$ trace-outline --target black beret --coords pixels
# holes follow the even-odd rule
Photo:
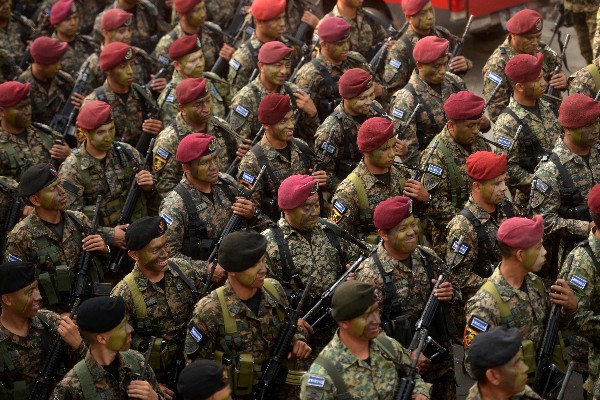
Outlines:
[[[266,252],[267,240],[264,236],[254,231],[237,231],[229,234],[223,239],[218,251],[218,260],[220,265],[228,272],[241,272],[251,267],[257,263]]]
[[[490,331],[477,334],[473,340],[468,351],[469,359],[472,365],[484,370],[504,365],[510,361],[517,353],[521,347],[522,337],[521,333],[518,328],[508,328],[504,326],[493,327]]]
[[[115,328],[125,319],[126,309],[125,303],[122,297],[114,297],[102,296],[88,299],[81,303],[77,311],[77,324],[79,328],[92,333],[105,333]]]
[[[35,279],[35,264],[28,262],[7,262],[0,265],[0,294],[6,294],[15,292],[31,284]]]
[[[49,185],[57,179],[57,170],[50,164],[37,164],[29,168],[22,174],[18,188],[18,195],[24,197],[32,195]]]
[[[166,230],[166,222],[161,216],[146,216],[135,221],[127,227],[125,237],[127,250],[137,251],[143,249],[150,241],[163,235]]]
[[[224,367],[211,360],[204,359],[195,361],[184,368],[180,374],[177,385],[177,392],[186,400],[201,400],[209,398],[215,393],[228,385],[228,381],[223,376]]]
[[[336,290],[332,298],[331,309],[331,313],[334,320],[339,321],[344,321],[352,319],[362,315],[376,300],[374,296],[375,290],[375,286],[370,284],[354,280],[350,280],[342,283]]]

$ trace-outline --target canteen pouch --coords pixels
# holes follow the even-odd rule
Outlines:
[[[241,353],[235,363],[233,378],[233,388],[234,394],[238,396],[251,394],[254,381],[254,360],[252,354]]]
[[[218,365],[222,365],[224,366],[228,376],[230,389],[233,391],[234,389],[233,383],[234,371],[234,365],[231,359],[227,356],[221,351],[215,351],[215,361]]]
[[[536,350],[534,345],[532,341],[528,339],[522,340],[523,359],[524,363],[528,366],[528,375],[529,377],[528,382],[532,377],[534,378],[537,367],[536,360]]]

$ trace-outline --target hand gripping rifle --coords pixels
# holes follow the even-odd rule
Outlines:
[[[156,336],[151,336],[148,342],[148,348],[145,354],[144,359],[144,365],[142,370],[137,379],[138,380],[142,381],[146,381],[148,378],[148,369],[150,366],[150,360],[152,353],[154,344],[156,340]],[[133,398],[129,397],[128,396],[129,400],[134,400]]]
[[[406,377],[403,377],[400,381],[399,389],[394,398],[394,400],[411,400],[413,391],[415,386],[415,377],[418,371],[418,360],[424,349],[426,344],[426,340],[425,340],[428,335],[428,331],[425,327],[421,333],[418,344],[415,350],[414,357],[411,363],[411,367],[409,372]]]
[[[123,225],[132,222],[132,217],[139,199],[140,195],[142,195],[142,190],[139,186],[135,175],[134,175],[131,182],[129,191],[118,219],[117,221],[117,225]],[[115,273],[119,270],[127,251],[123,249],[119,249],[115,254],[109,267],[109,271]],[[154,144],[155,138],[152,138],[148,147],[144,163],[144,167],[151,164],[153,155],[152,149]]]
[[[202,298],[209,292],[211,286],[211,282],[217,263],[217,255],[219,247],[225,236],[232,232],[236,231],[243,217],[237,214],[233,214],[223,229],[215,246],[207,260],[207,269],[211,262],[214,263],[208,272],[205,285],[199,297]],[[240,195],[248,200],[251,200],[252,196],[256,190],[258,184],[266,170],[266,165],[263,165],[257,177],[253,181],[252,187],[248,190],[240,189]]]
[[[448,70],[451,71],[450,66],[451,63],[453,59],[461,54],[463,49],[466,36],[470,29],[470,27],[474,17],[474,15],[470,15],[464,31],[461,37],[456,43],[453,50],[448,62]]]
[[[559,90],[555,88],[549,84],[546,92],[543,97],[547,100],[551,102],[557,107],[559,106],[562,100],[560,97]],[[565,59],[566,54],[566,50],[570,40],[571,35],[567,33],[564,44],[562,47],[562,51],[560,55],[560,60]],[[557,74],[561,71],[562,61],[555,68],[552,73],[551,78]]]
[[[4,258],[5,253],[7,244],[7,236],[17,223],[21,215],[22,203],[20,198],[17,193],[17,190],[12,188],[4,181],[0,179],[0,190],[6,193],[11,199],[11,204],[8,212],[5,217],[6,219],[3,228],[3,233],[0,239],[0,257]]]
[[[226,174],[234,176],[232,175],[241,161],[241,159],[237,157],[236,157],[230,165],[226,171]],[[251,148],[258,143],[261,139],[264,133],[264,126],[261,126],[261,127],[254,137],[250,145]]]
[[[246,25],[248,24],[241,12],[241,8],[247,1],[245,0],[240,2],[233,19],[228,27],[225,31],[219,30],[223,37],[223,41],[231,46],[235,46],[235,45],[246,30]],[[227,78],[229,68],[229,64],[227,60],[220,55],[215,62],[210,72],[214,73],[223,78]],[[241,16],[241,19],[236,20],[237,16]],[[206,26],[212,29],[213,27],[207,24]],[[235,26],[235,30],[231,29]]]
[[[158,72],[147,82],[142,86],[146,88],[151,88],[151,83],[156,79],[161,78],[168,74],[171,71],[172,67],[171,60],[167,57],[163,55],[159,56],[157,61],[161,66]]]
[[[484,104],[483,113],[486,111],[489,104],[495,96],[497,93],[503,81],[503,78],[491,71],[488,75],[487,79],[489,79],[495,83],[496,83],[496,87],[493,90],[489,97]]]
[[[369,66],[373,74],[377,73],[381,65],[382,61],[386,58],[387,48],[386,43],[399,38],[405,33],[408,28],[408,21],[405,21],[400,30],[396,30],[390,23],[386,29],[388,33],[388,37],[387,40],[381,43],[379,48],[373,57],[369,62]]]
[[[308,23],[301,22],[298,27],[294,35],[294,38],[299,41],[304,41],[306,34],[309,29]],[[311,13],[315,13],[316,8],[320,5],[321,0],[317,0],[313,3],[308,0],[300,1],[304,6],[304,11],[307,11]]]
[[[162,108],[165,104],[164,100],[160,107],[152,97],[148,95],[145,88],[138,84],[134,83],[133,82],[132,87],[137,93],[141,98],[143,102],[143,108],[146,118],[153,119],[159,119]],[[142,132],[135,147],[140,153],[144,157],[146,156],[146,152],[153,136],[150,133],[142,131]]]

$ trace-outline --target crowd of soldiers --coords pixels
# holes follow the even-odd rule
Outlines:
[[[584,378],[583,397],[600,400],[600,159],[600,61],[596,15],[598,0],[572,1],[568,5],[587,66],[566,78],[560,55],[542,41],[543,16],[530,8],[517,12],[506,22],[507,37],[482,68],[483,94],[470,93],[464,80],[474,64],[458,52],[462,40],[437,24],[431,0],[401,0],[407,27],[394,36],[379,16],[362,7],[363,0],[341,0],[320,19],[309,0],[44,0],[0,1],[0,226],[4,229],[0,243],[0,399],[320,399],[457,399],[457,364],[474,380],[467,399],[556,399],[574,367]],[[455,344],[465,347],[465,359],[455,363]]]

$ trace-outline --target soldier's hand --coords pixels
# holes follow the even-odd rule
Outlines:
[[[383,88],[379,83],[375,82],[373,82],[374,94],[376,98],[379,98],[383,93]]]
[[[125,224],[123,225],[119,225],[115,226],[113,239],[111,244],[125,250],[126,245],[125,240],[125,231],[129,225],[130,224]]]
[[[395,155],[401,158],[407,155],[408,153],[408,147],[405,141],[403,140],[397,140],[394,146]]]
[[[312,174],[310,175],[318,182],[319,188],[326,188],[328,183],[328,177],[326,172],[322,170],[321,170],[310,173]]]
[[[301,90],[294,93],[294,97],[296,98],[296,104],[309,118],[313,118],[317,115],[317,111],[316,107],[309,94],[305,93],[305,92]]]
[[[93,252],[98,252],[107,253],[108,251],[107,247],[102,237],[97,234],[87,236],[82,240],[83,244],[83,250]]]
[[[466,72],[469,68],[469,64],[467,60],[464,56],[457,56],[452,59],[452,60],[450,64],[450,68],[453,73],[462,72]]]
[[[562,306],[564,313],[570,314],[576,311],[578,307],[578,303],[577,299],[568,284],[565,280],[560,278],[556,280],[556,284],[551,286],[551,290],[550,295],[551,301],[556,304]]]
[[[152,174],[148,171],[144,170],[140,170],[136,175],[136,181],[139,186],[145,191],[149,191],[152,190],[153,186],[153,179]]]
[[[396,44],[396,40],[386,40],[385,45],[388,52],[392,50],[392,49],[395,45]]]
[[[480,131],[484,133],[488,132],[489,131],[491,127],[491,123],[489,119],[484,115],[482,118],[480,125]]]
[[[301,21],[305,23],[311,27],[313,30],[318,25],[319,19],[317,16],[312,13],[308,11],[304,11]]]
[[[74,93],[71,97],[71,102],[74,107],[78,109],[80,109],[82,105],[85,98],[82,94],[76,93]]]
[[[292,356],[297,357],[295,358],[305,359],[309,356],[312,351],[311,347],[309,347],[307,343],[302,340],[295,340],[293,346],[292,350],[290,354],[288,354],[288,359],[292,359]]]
[[[149,382],[145,381],[137,380],[132,380],[128,387],[127,392],[129,397],[141,399],[146,400],[158,400],[158,396]]]
[[[162,123],[160,120],[154,119],[147,119],[143,122],[142,126],[142,130],[147,133],[154,137],[158,135],[161,131],[163,127]]]
[[[427,190],[422,183],[413,179],[408,179],[405,184],[403,191],[405,195],[415,200],[422,202],[427,202],[429,199],[429,194]]]
[[[246,199],[242,197],[236,197],[236,202],[232,205],[231,210],[232,208],[234,214],[240,215],[242,217],[246,219],[251,219],[254,215],[255,211],[255,207],[252,201]]]
[[[239,146],[236,152],[236,157],[241,160],[247,152],[251,149],[251,145],[250,145],[252,141],[249,139],[244,139],[243,143],[239,145]]]
[[[561,90],[565,90],[567,87],[567,78],[565,74],[561,71],[551,77],[549,84],[556,89]]]
[[[167,82],[166,78],[161,77],[156,79],[152,79],[150,83],[150,87],[152,91],[159,93],[163,91],[167,84]],[[155,77],[152,73],[151,78]]]
[[[63,340],[74,350],[78,348],[81,345],[82,339],[76,324],[67,315],[61,317],[57,331]]]
[[[419,358],[417,362],[417,367],[420,374],[421,374],[427,371],[431,366],[431,360],[430,360],[425,356],[421,353],[420,352],[419,357]],[[411,361],[414,360],[416,354],[415,350],[411,350],[410,357]]]
[[[225,42],[219,52],[219,56],[224,58],[225,60],[230,61],[235,51],[235,48],[226,43]]]
[[[314,332],[314,330],[310,324],[306,321],[301,318],[299,318],[297,322],[297,324],[299,328],[303,328],[311,334],[315,333]]]
[[[220,283],[224,281],[227,275],[227,273],[218,263],[214,271],[211,281],[215,283]],[[212,267],[212,263],[207,267],[207,271],[211,269]]]
[[[437,299],[441,302],[447,302],[452,300],[453,296],[453,289],[451,283],[447,281],[445,281],[440,284],[440,286],[435,290],[434,294]],[[432,279],[432,283],[434,284],[436,283],[436,279]]]
[[[176,395],[175,392],[174,392],[165,385],[161,383],[159,383],[159,386],[162,391],[164,395],[166,400],[174,400],[176,399]]]
[[[56,143],[53,145],[49,152],[50,152],[51,158],[58,160],[63,161],[71,154],[71,149],[67,144],[63,142],[62,144]]]

